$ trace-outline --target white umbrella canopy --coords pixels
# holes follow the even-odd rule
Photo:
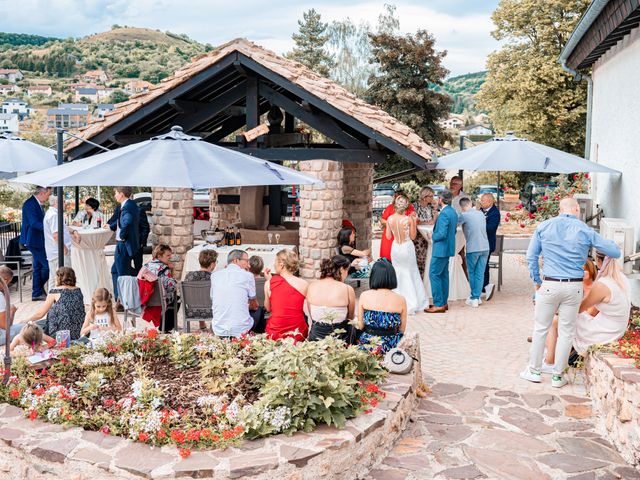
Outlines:
[[[0,172],[33,172],[53,167],[57,164],[55,152],[50,149],[26,140],[10,133],[0,133]]]
[[[507,171],[553,173],[572,173],[583,172],[621,174],[621,172],[593,162],[569,153],[508,134],[503,138],[495,138],[489,142],[444,156],[438,159],[437,169],[479,171]]]
[[[15,178],[11,182],[53,186],[105,186],[122,185],[175,188],[219,188],[241,186],[280,185],[295,185],[321,183],[318,179],[289,168],[206,142],[197,137],[184,134],[181,127],[174,126],[169,133],[145,141],[37,172]]]

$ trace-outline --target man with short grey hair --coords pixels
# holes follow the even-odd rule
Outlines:
[[[480,296],[482,291],[485,267],[489,256],[489,242],[487,238],[485,215],[480,211],[472,208],[472,201],[467,197],[460,199],[461,212],[459,215],[459,222],[462,226],[463,231],[466,239],[466,259],[469,281],[471,289],[470,297],[466,300],[466,304],[474,308],[478,307],[480,303]]]
[[[212,322],[212,329],[214,334],[221,337],[240,337],[254,328],[254,320],[249,310],[257,310],[258,306],[254,276],[249,271],[249,258],[246,252],[236,248],[227,255],[227,268],[214,272],[211,276]]]
[[[605,239],[579,219],[579,203],[574,198],[564,198],[560,203],[558,216],[542,222],[537,228],[529,245],[527,256],[530,274],[536,288],[534,323],[529,365],[519,376],[523,379],[537,383],[541,382],[541,370],[546,338],[556,312],[558,313],[558,338],[555,351],[555,363],[553,367],[552,386],[558,388],[568,384],[563,374],[568,365],[568,361],[575,333],[575,328],[579,307],[583,298],[583,284],[584,268],[589,252],[593,248],[612,258],[620,258],[621,252],[613,241]],[[539,259],[542,254],[544,261],[541,280],[539,268]]]

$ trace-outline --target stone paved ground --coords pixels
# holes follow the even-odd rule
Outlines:
[[[572,384],[556,390],[550,386],[550,376],[543,376],[543,384],[533,384],[519,379],[518,375],[527,362],[529,344],[525,341],[532,328],[532,291],[522,256],[505,256],[504,285],[502,291],[478,309],[472,309],[459,302],[452,303],[447,314],[421,314],[409,319],[408,330],[420,332],[424,376],[431,391],[420,403],[401,439],[379,467],[370,472],[369,480],[490,478],[495,479],[554,479],[599,480],[619,478],[629,479],[640,478],[640,473],[626,464],[594,427],[590,399],[586,397],[581,372],[571,372]]]

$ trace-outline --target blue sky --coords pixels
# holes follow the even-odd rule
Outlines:
[[[67,37],[78,37],[107,30],[114,24],[142,27],[185,33],[196,40],[216,45],[237,37],[245,37],[279,53],[290,50],[292,45],[291,34],[297,30],[297,21],[305,10],[313,8],[320,12],[324,21],[340,20],[348,17],[357,23],[364,21],[375,24],[385,2],[364,0],[324,0],[315,2],[286,0],[271,2],[252,0],[190,0],[186,1],[168,0],[23,0],[0,0],[0,31]],[[499,46],[489,33],[494,29],[490,17],[499,0],[399,0],[391,3],[396,6],[402,32],[410,32],[423,27],[435,36],[438,48],[449,51],[444,63],[453,75],[483,70],[487,55]]]

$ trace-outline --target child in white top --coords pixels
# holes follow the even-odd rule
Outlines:
[[[31,355],[42,352],[48,348],[47,343],[51,344],[55,344],[55,340],[52,338],[44,334],[43,329],[33,321],[29,321],[24,326],[21,331],[12,341],[9,350],[17,355]]]
[[[81,331],[81,336],[90,336],[92,340],[100,337],[102,332],[109,331],[120,332],[122,329],[117,316],[111,293],[106,288],[97,288],[93,295],[90,309],[87,313]]]

